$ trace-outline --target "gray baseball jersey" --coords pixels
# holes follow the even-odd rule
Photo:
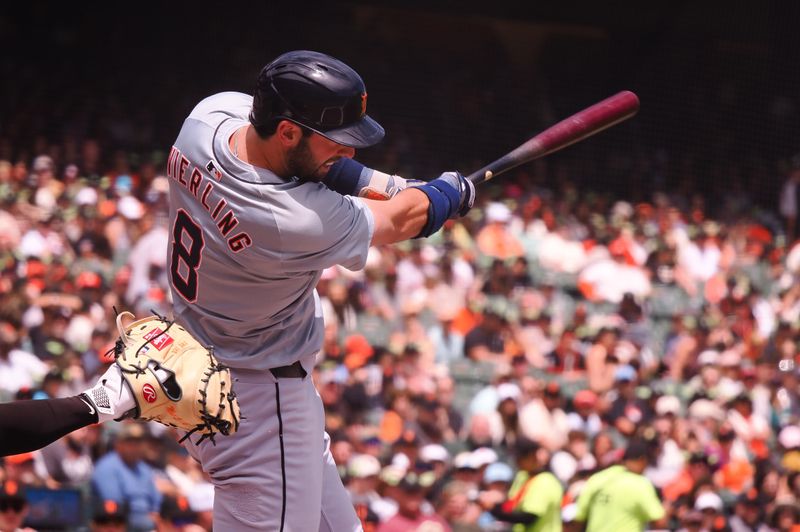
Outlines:
[[[207,98],[198,104],[185,121],[167,160],[170,183],[170,239],[168,263],[176,319],[198,338],[214,347],[218,359],[233,367],[258,370],[287,365],[321,349],[323,334],[322,314],[315,288],[322,269],[338,264],[353,270],[364,267],[374,228],[372,213],[360,199],[340,195],[321,184],[281,179],[270,171],[241,162],[229,149],[230,135],[246,123],[253,97],[241,93],[225,92]]]

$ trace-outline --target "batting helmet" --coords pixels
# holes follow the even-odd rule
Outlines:
[[[306,127],[335,142],[349,147],[362,148],[376,144],[384,137],[384,130],[376,121],[366,115],[367,93],[362,79],[354,70],[339,60],[321,53],[303,50],[289,52],[280,56],[263,68],[258,78],[250,120],[257,130],[266,129],[278,120],[286,119]]]

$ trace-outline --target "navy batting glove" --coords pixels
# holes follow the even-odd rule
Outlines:
[[[447,219],[463,216],[470,210],[473,205],[475,197],[475,188],[473,183],[457,172],[445,172],[438,178],[417,188],[425,193],[429,197],[428,218],[426,224],[416,238],[430,236],[439,230]]]

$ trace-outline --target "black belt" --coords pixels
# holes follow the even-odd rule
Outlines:
[[[275,378],[304,378],[307,374],[306,370],[302,367],[301,362],[297,361],[290,365],[272,368],[270,370]]]

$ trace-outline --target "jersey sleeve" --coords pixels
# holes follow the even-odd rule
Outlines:
[[[357,198],[341,195],[320,184],[308,183],[295,188],[289,195],[291,201],[286,202],[280,210],[274,211],[281,241],[282,261],[287,271],[321,270],[338,264],[350,270],[362,269],[366,263],[367,255],[374,231],[374,218],[367,205]]]
[[[596,489],[597,483],[593,481],[594,477],[590,477],[580,492],[577,502],[577,511],[575,517],[576,520],[584,522],[588,519],[589,507],[594,496]]]
[[[664,517],[665,511],[663,506],[658,496],[654,487],[650,481],[645,479],[640,493],[641,497],[639,503],[639,507],[645,522],[648,522],[658,520]]]
[[[187,118],[199,121],[215,127],[223,120],[227,118],[231,118],[247,119],[252,105],[252,96],[237,92],[229,91],[212,95],[199,102],[193,109]]]
[[[525,495],[521,508],[525,512],[535,514],[540,517],[547,513],[552,505],[559,506],[560,504],[563,492],[561,485],[555,477],[549,474],[541,473],[532,481],[531,485]]]

